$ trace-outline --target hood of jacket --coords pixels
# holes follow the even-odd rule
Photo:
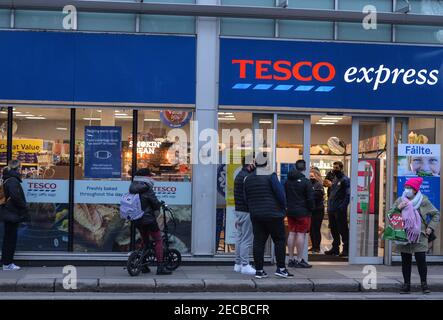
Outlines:
[[[151,188],[153,188],[154,184],[154,182],[151,178],[147,177],[142,177],[136,176],[130,186],[129,191],[130,193],[134,194],[138,194],[146,192]]]
[[[291,180],[296,180],[301,179],[305,177],[303,173],[297,170],[293,170],[288,173],[288,179]]]
[[[5,168],[3,172],[3,181],[4,181],[9,178],[13,177],[18,179],[22,183],[21,174],[14,170],[11,170],[7,168]]]

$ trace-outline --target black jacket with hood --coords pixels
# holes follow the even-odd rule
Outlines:
[[[21,176],[16,170],[12,169],[5,168],[3,172],[3,184],[5,196],[7,200],[5,204],[2,208],[1,216],[1,220],[6,222],[17,223],[22,222],[28,220],[28,208],[24,192],[21,183],[22,183]]]
[[[242,170],[238,173],[234,181],[234,190],[235,210],[238,211],[245,212],[249,212],[249,211],[246,200],[244,196],[244,182],[245,178],[251,173],[247,170],[247,166],[243,166]]]
[[[129,193],[134,194],[139,194],[142,210],[144,211],[143,221],[148,223],[156,221],[155,218],[155,211],[159,210],[162,204],[158,199],[153,189],[154,184],[153,180],[147,177],[138,177],[136,176],[131,184],[129,189]]]
[[[309,179],[306,178],[304,174],[297,170],[291,170],[288,175],[288,179],[285,184],[285,188],[287,201],[287,215],[293,217],[298,217],[311,216],[313,210],[315,206],[314,201],[313,187]]]

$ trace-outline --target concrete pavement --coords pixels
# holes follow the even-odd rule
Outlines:
[[[364,266],[350,265],[339,263],[313,263],[314,267],[310,269],[289,269],[295,276],[291,279],[277,278],[274,274],[275,266],[264,267],[270,277],[266,279],[255,279],[254,277],[233,272],[233,266],[182,266],[170,276],[157,276],[153,267],[150,274],[142,274],[137,277],[130,277],[124,267],[76,267],[74,273],[67,272],[63,274],[63,267],[26,267],[17,272],[5,271],[0,271],[0,292],[35,293],[65,293],[69,292],[96,293],[202,293],[212,292],[211,296],[217,293],[243,293],[248,294],[261,293],[322,293],[326,294],[341,293],[360,295],[378,293],[397,293],[402,283],[401,266],[375,266],[370,275],[372,281],[364,281],[367,274],[363,272]],[[443,266],[433,265],[428,268],[428,282],[431,289],[434,293],[443,292]],[[418,292],[420,280],[414,265],[412,279],[414,290]],[[373,283],[376,279],[376,285],[369,289],[364,283]],[[75,282],[76,288],[67,288]]]

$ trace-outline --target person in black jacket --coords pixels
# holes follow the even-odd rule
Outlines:
[[[1,214],[4,222],[4,234],[2,250],[2,256],[3,270],[8,271],[13,271],[20,270],[20,267],[15,265],[13,262],[13,258],[15,253],[17,241],[17,233],[20,222],[27,221],[28,209],[24,192],[21,183],[21,163],[17,160],[11,160],[3,172],[3,185],[6,202],[3,206]]]
[[[333,165],[333,172],[335,177],[331,187],[330,193],[328,197],[328,214],[330,221],[331,231],[333,238],[332,248],[324,253],[327,255],[339,255],[347,258],[349,250],[349,230],[347,218],[347,210],[350,200],[350,180],[343,172],[344,167],[342,162],[336,161]],[[343,243],[343,251],[339,254],[340,242],[340,236]]]
[[[306,169],[306,162],[303,160],[298,160],[295,165],[295,170],[289,172],[285,187],[288,209],[287,207],[287,212],[289,232],[288,240],[289,260],[288,267],[305,268],[311,268],[312,266],[306,262],[303,258],[305,252],[306,235],[310,229],[312,212],[314,208],[314,198],[312,185],[309,179],[307,179],[303,173]],[[297,260],[294,259],[294,247],[297,247]]]
[[[164,267],[164,261],[163,263],[164,256],[162,236],[154,213],[161,208],[162,204],[156,196],[153,189],[154,181],[148,177],[152,176],[152,175],[149,169],[145,168],[137,171],[133,181],[130,186],[129,193],[134,194],[139,194],[142,210],[144,211],[144,215],[139,219],[134,221],[135,226],[139,231],[143,241],[146,245],[150,241],[149,238],[151,236],[155,242],[155,253],[157,261],[157,275],[168,275],[172,273]],[[145,273],[151,272],[147,266],[143,271]]]
[[[311,252],[315,253],[320,253],[321,248],[320,247],[322,238],[321,233],[321,228],[324,217],[324,197],[325,193],[324,190],[323,183],[320,171],[316,168],[311,168],[310,173],[310,180],[312,184],[313,188],[314,196],[314,208],[312,212],[312,217],[310,234],[312,246]]]
[[[235,210],[236,220],[235,224],[237,231],[237,239],[235,247],[235,254],[236,254],[234,270],[236,272],[240,272],[243,274],[255,275],[256,271],[249,263],[249,255],[253,240],[253,236],[252,225],[248,208],[244,196],[244,179],[255,169],[253,164],[246,163],[246,157],[242,157],[242,168],[235,178],[234,183],[234,190]]]
[[[285,278],[293,277],[286,268],[285,258],[286,254],[285,251],[286,243],[284,222],[286,203],[284,190],[275,173],[270,173],[265,169],[267,166],[267,153],[259,153],[256,158],[256,165],[257,169],[246,178],[244,184],[246,202],[249,210],[253,228],[253,233],[254,237],[253,244],[253,252],[256,271],[255,278],[265,278],[269,275],[263,270],[265,245],[270,235],[275,245],[275,255],[277,262],[277,268],[275,275]]]

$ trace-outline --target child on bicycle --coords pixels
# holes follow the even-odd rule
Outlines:
[[[142,210],[144,211],[144,215],[139,219],[134,221],[135,226],[140,232],[144,245],[147,245],[150,236],[155,240],[155,252],[157,263],[157,275],[170,275],[172,272],[166,269],[164,265],[164,260],[162,235],[156,220],[155,212],[161,208],[162,203],[156,196],[153,189],[154,182],[150,177],[153,175],[149,169],[145,168],[137,171],[129,189],[129,193],[134,194],[139,194]],[[149,268],[146,265],[145,273],[150,272]]]

